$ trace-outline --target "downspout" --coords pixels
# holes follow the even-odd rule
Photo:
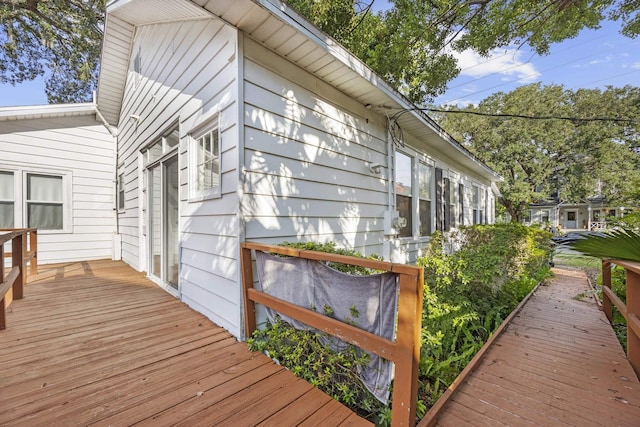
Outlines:
[[[114,214],[114,224],[113,239],[112,243],[113,247],[112,260],[121,260],[121,240],[116,238],[119,234],[118,196],[117,194],[118,172],[118,130],[115,126],[110,125],[99,110],[96,101],[95,91],[94,93],[94,98],[93,102],[95,107],[96,116],[102,123],[113,138],[114,179],[113,182],[113,194],[114,206],[113,210]]]

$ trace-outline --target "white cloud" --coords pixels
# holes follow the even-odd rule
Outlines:
[[[593,60],[588,63],[590,65],[595,65],[597,64],[610,62],[614,60],[615,58],[615,57],[611,55],[608,55],[603,58]]]
[[[640,62],[636,62],[630,66],[632,67],[630,68],[636,69],[640,69]]]
[[[451,52],[456,58],[461,69],[460,75],[481,78],[490,75],[500,75],[502,80],[509,81],[514,79],[522,83],[529,83],[537,80],[541,77],[541,73],[537,70],[533,64],[523,61],[523,52],[516,48],[507,48],[506,50],[500,49],[495,49],[491,51],[488,57],[484,57],[471,50],[466,50],[462,52]]]

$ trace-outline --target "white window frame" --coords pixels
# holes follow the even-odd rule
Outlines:
[[[458,189],[459,183],[459,176],[449,171],[448,177],[449,189],[449,200],[446,200],[447,208],[449,211],[449,230],[456,229],[460,227],[459,220],[459,193]]]
[[[428,237],[434,232],[435,220],[434,216],[435,212],[435,165],[423,159],[422,159],[417,162],[417,179],[418,187],[417,191],[418,195],[417,210],[418,233],[419,237]],[[420,207],[420,200],[428,200],[430,208],[429,217],[429,223],[428,228],[431,233],[425,234],[421,234]],[[425,166],[430,170],[429,191],[430,198],[427,199],[420,197],[420,188],[421,182],[420,167]]]
[[[40,234],[67,234],[73,232],[73,222],[72,189],[73,175],[71,171],[65,170],[58,170],[51,168],[24,168],[10,166],[12,167],[0,167],[3,172],[12,172],[14,176],[14,228],[26,228],[28,225],[28,210],[27,206],[28,184],[28,175],[33,174],[38,175],[62,177],[62,205],[63,225],[62,229],[37,229]]]
[[[63,220],[62,229],[38,229],[39,232],[42,231],[48,234],[53,234],[68,233],[72,231],[71,221],[72,215],[71,188],[71,173],[49,170],[23,170],[22,175],[22,200],[21,204],[22,210],[22,227],[28,227],[28,203],[31,202],[27,199],[28,191],[28,175],[39,175],[60,177],[62,180],[62,200],[58,202],[62,204],[62,210]]]
[[[395,154],[400,153],[408,157],[411,161],[411,211],[412,215],[411,232],[410,236],[397,237],[401,239],[410,240],[429,239],[435,230],[435,162],[424,154],[417,152],[406,146],[401,149],[396,149],[394,153],[394,169],[393,180],[394,196],[393,198],[395,210],[398,210],[397,201],[396,187]],[[420,198],[420,177],[419,170],[420,164],[427,166],[431,169],[430,192],[431,197],[430,202],[430,215],[429,213],[431,235],[420,235],[420,208],[419,204]]]
[[[6,169],[2,168],[4,169],[0,169],[0,172],[5,173],[11,174],[13,177],[13,199],[0,199],[0,202],[8,203],[6,202],[12,203],[13,207],[13,224],[8,228],[17,228],[16,225],[20,218],[20,211],[18,208],[19,203],[17,203],[20,193],[20,175],[17,171],[10,169]]]
[[[124,170],[120,170],[117,177],[116,189],[116,193],[117,207],[118,212],[121,212],[125,210],[125,181],[124,183],[125,175]]]
[[[204,123],[198,126],[189,133],[189,196],[189,201],[194,202],[218,198],[221,198],[222,176],[222,138],[219,119],[219,115],[217,114]],[[218,179],[217,184],[208,188],[198,189],[198,171],[200,166],[198,157],[200,141],[207,135],[211,136],[213,141],[214,135],[217,145],[217,153]]]

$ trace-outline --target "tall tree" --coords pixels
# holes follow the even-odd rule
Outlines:
[[[50,103],[78,102],[91,100],[92,92],[96,86],[105,12],[105,0],[0,0],[0,82],[15,84],[47,75],[46,92]]]
[[[486,55],[491,49],[512,44],[528,44],[538,53],[547,53],[550,44],[575,36],[583,28],[596,28],[605,17],[621,21],[624,34],[634,38],[640,31],[638,12],[640,0],[390,0],[388,10],[375,14],[370,11],[374,0],[287,0],[291,5],[330,35],[334,37],[416,103],[427,102],[444,91],[447,83],[460,73],[452,51],[470,48]],[[44,75],[49,71],[46,88],[50,103],[88,100],[96,83],[106,0],[0,0],[0,82],[15,84]]]
[[[439,119],[444,128],[460,140],[477,156],[503,175],[505,181],[499,186],[502,194],[500,201],[514,221],[520,221],[530,203],[545,200],[555,196],[562,202],[580,202],[591,196],[602,195],[613,205],[633,201],[635,197],[631,183],[640,174],[640,155],[634,151],[640,129],[640,88],[628,86],[621,88],[567,90],[558,85],[546,86],[531,84],[507,93],[496,93],[475,106],[469,106],[463,109],[450,108],[448,113],[440,114]]]
[[[538,54],[548,54],[550,44],[574,37],[584,28],[596,28],[604,18],[621,20],[624,35],[634,37],[639,33],[638,14],[640,0],[508,0],[390,0],[390,9],[375,15],[371,13],[371,6],[375,0],[289,0],[288,3],[329,34],[333,36],[416,103],[428,102],[446,90],[446,84],[458,75],[459,69],[452,52],[470,48],[486,56],[492,49],[513,44],[520,45],[527,44]]]

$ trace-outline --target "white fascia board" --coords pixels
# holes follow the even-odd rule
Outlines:
[[[42,105],[30,106],[0,107],[0,121],[26,119],[63,117],[89,115],[96,113],[96,105],[93,103],[76,103],[72,104],[60,104]]]

